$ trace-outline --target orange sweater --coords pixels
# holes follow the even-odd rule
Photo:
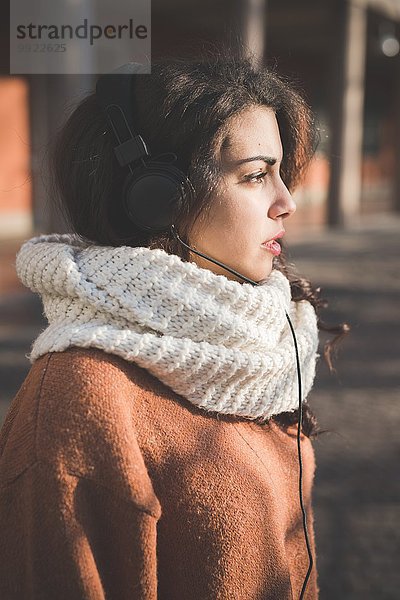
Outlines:
[[[276,600],[297,599],[309,565],[298,493],[298,465],[296,427],[285,433],[274,423],[263,425],[232,416],[212,416],[186,401],[145,370],[118,357],[96,349],[71,348],[61,353],[49,353],[36,360],[12,403],[0,433],[0,599],[5,600],[46,599],[135,600]],[[302,434],[303,495],[314,565],[305,596],[309,600],[318,598],[311,496],[315,465],[313,448],[309,439]]]

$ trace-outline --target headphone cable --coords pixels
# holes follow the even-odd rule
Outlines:
[[[308,535],[306,513],[304,508],[302,496],[302,477],[303,473],[302,466],[300,436],[303,412],[302,411],[302,390],[300,364],[299,359],[297,342],[293,326],[285,309],[285,314],[289,324],[293,338],[295,348],[298,379],[299,399],[299,414],[297,434],[297,441],[299,464],[299,489],[300,503],[303,519],[303,526],[309,559],[309,567],[303,583],[302,589],[300,595],[299,600],[303,599],[306,588],[313,566],[313,561]],[[220,266],[254,286],[260,285],[259,283],[241,274],[235,270],[216,259],[212,258],[197,250],[195,250],[181,240],[177,232],[174,224],[171,224],[171,231],[175,238],[188,249],[198,255]]]

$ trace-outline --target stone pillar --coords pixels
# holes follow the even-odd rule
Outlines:
[[[395,123],[395,138],[394,142],[395,146],[395,170],[394,175],[395,179],[394,184],[394,195],[393,210],[400,214],[400,110],[397,108],[394,113]],[[396,60],[395,73],[396,73],[395,104],[396,107],[400,107],[400,54],[393,60]]]
[[[62,216],[56,208],[50,185],[48,166],[48,158],[56,132],[62,125],[74,107],[95,85],[94,75],[31,75],[29,79],[30,87],[30,99],[32,154],[32,172],[33,214],[34,230],[41,233],[66,232],[68,229]]]
[[[331,146],[330,150],[331,170],[330,187],[328,197],[328,210],[327,221],[330,226],[345,226],[357,221],[360,213],[361,191],[362,182],[361,174],[363,121],[365,60],[366,52],[366,25],[367,17],[365,5],[354,1],[342,1],[335,4],[335,27],[338,32],[336,50],[333,54],[331,100]]]
[[[233,6],[236,14],[233,21],[237,26],[239,30],[239,38],[246,48],[247,52],[253,63],[257,67],[261,67],[264,61],[265,49],[266,44],[267,0],[239,0]]]

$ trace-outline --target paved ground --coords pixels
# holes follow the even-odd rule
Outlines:
[[[352,331],[342,345],[335,362],[337,374],[330,375],[327,367],[321,363],[310,401],[322,427],[332,430],[314,442],[317,464],[314,492],[314,504],[321,600],[356,599],[393,600],[400,597],[400,474],[399,470],[400,448],[399,432],[400,428],[400,217],[367,217],[356,230],[312,234],[312,239],[299,239],[291,245],[290,258],[300,272],[322,288],[323,296],[329,300],[331,306],[323,311],[323,321],[333,324],[346,320],[352,327]],[[0,421],[29,368],[25,355],[29,350],[31,342],[45,325],[41,312],[41,304],[34,295],[17,290],[0,298]],[[321,334],[321,349],[328,336]]]
[[[323,363],[309,399],[322,426],[335,432],[322,435],[314,444],[317,461],[314,500],[321,599],[374,599],[385,600],[400,598],[400,473],[399,468],[400,448],[400,260],[400,217],[366,220],[358,230],[338,233],[330,232],[295,245],[290,254],[298,269],[321,287],[323,294],[331,303],[323,312],[325,321],[332,324],[347,321],[353,329],[342,345],[336,361],[337,375],[331,375]]]

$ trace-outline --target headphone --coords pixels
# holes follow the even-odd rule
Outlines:
[[[106,115],[115,139],[114,148],[115,155],[121,168],[127,167],[129,171],[126,176],[122,190],[122,204],[125,215],[136,227],[145,232],[156,233],[169,230],[177,241],[196,254],[218,265],[252,285],[261,285],[239,273],[227,265],[192,248],[182,241],[175,228],[174,221],[188,198],[193,198],[194,189],[186,174],[173,163],[178,159],[175,153],[167,153],[153,157],[141,135],[137,133],[133,122],[134,74],[148,73],[142,64],[130,62],[100,77],[96,84],[96,99]],[[300,366],[296,336],[289,315],[285,312],[293,338],[296,355],[299,397],[299,414],[297,434],[297,443],[299,463],[299,492],[305,538],[309,559],[309,566],[300,595],[300,600],[303,598],[313,565],[313,561],[308,537],[306,519],[302,496],[302,468],[300,436],[302,417],[302,388]]]
[[[117,144],[114,149],[115,154],[120,167],[127,167],[129,171],[123,184],[122,197],[123,209],[128,218],[141,230],[155,233],[168,230],[173,222],[174,215],[180,211],[185,198],[192,195],[194,190],[187,176],[176,166],[171,164],[177,160],[176,154],[172,153],[152,157],[142,136],[135,132],[132,111],[133,96],[132,91],[133,75],[144,71],[140,63],[129,63],[99,78],[96,85],[96,98],[106,113]]]

